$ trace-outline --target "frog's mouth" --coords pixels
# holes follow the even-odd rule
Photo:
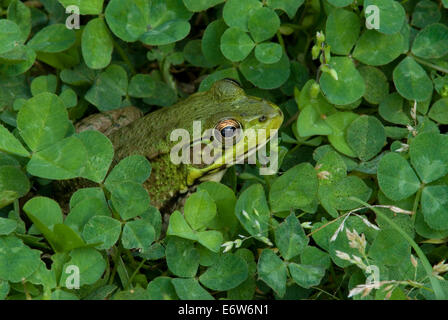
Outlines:
[[[235,161],[231,162],[226,164],[226,167],[228,167],[239,163],[245,161],[243,160],[247,159],[260,149],[267,145],[267,144],[271,139],[273,137],[270,137],[265,140],[265,141],[258,144],[254,147],[250,148],[244,153],[236,157]]]
[[[251,148],[245,152],[245,153],[238,156],[236,158],[234,161],[225,163],[222,165],[218,167],[212,167],[207,172],[206,170],[204,175],[214,174],[218,172],[226,169],[234,165],[243,163],[243,161],[252,155],[259,149],[268,143],[268,141],[267,141],[258,146]],[[219,158],[218,156],[216,159]]]

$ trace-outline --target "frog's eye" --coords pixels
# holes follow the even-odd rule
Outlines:
[[[242,129],[241,124],[237,121],[233,119],[226,119],[219,122],[215,127],[215,132],[214,136],[218,141],[227,145],[232,145],[237,142],[241,134]]]

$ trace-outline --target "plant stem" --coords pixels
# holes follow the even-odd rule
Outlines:
[[[148,259],[143,259],[137,267],[133,273],[130,278],[126,289],[128,289],[132,282],[132,281],[138,272],[147,260]]]
[[[14,201],[14,205],[13,203],[14,211],[16,213],[17,217],[20,217],[20,209],[19,200],[17,199],[15,200]]]
[[[399,233],[403,236],[412,247],[417,254],[420,259],[430,281],[436,300],[445,300],[445,294],[442,288],[439,280],[433,275],[432,271],[432,267],[424,253],[414,240],[401,228],[393,221],[380,211],[374,207],[363,201],[355,197],[350,197],[350,201],[351,200],[355,201],[369,208],[375,212],[379,216],[383,219],[392,227]]]
[[[131,250],[125,250],[126,255],[129,260],[132,264],[136,264],[136,262],[134,258],[134,257],[130,251]]]
[[[117,273],[118,263],[118,258],[120,255],[120,248],[118,248],[114,246],[114,250],[112,251],[115,251],[115,257],[113,257],[114,265],[112,271],[111,276],[109,280],[109,285],[112,285],[115,277],[116,271]]]
[[[421,64],[422,64],[438,71],[448,74],[448,69],[443,68],[439,66],[429,62],[423,59],[419,58],[414,55],[411,55],[415,60]]]
[[[314,230],[308,234],[307,233],[307,237],[310,237],[315,233],[328,226],[329,225],[334,223],[340,219],[348,215],[348,213],[346,213],[339,216],[333,220],[330,221],[326,223],[318,228]]]
[[[294,115],[289,118],[286,123],[281,126],[284,127],[286,128],[287,127],[297,119],[299,114],[299,111],[297,111]]]
[[[170,72],[171,65],[168,59],[164,59],[160,64],[161,64],[161,70],[162,76],[165,82],[177,93],[176,83],[175,82]]]
[[[413,214],[412,215],[412,220],[414,224],[415,222],[415,221],[417,213],[418,207],[420,200],[423,188],[424,188],[424,184],[423,183],[417,192],[414,202],[413,207],[413,211],[412,209]]]
[[[136,74],[136,71],[133,65],[123,49],[121,48],[115,40],[113,40],[113,43],[114,47],[117,51],[117,52],[125,63],[127,64],[130,69],[132,74]]]
[[[286,50],[284,41],[282,36],[280,32],[277,32],[277,38],[282,48],[286,55]]]
[[[336,300],[341,300],[338,297],[322,289],[321,289],[318,287],[313,286],[312,288],[320,292],[321,293],[323,293],[331,297]]]

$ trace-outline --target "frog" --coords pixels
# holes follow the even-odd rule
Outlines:
[[[114,147],[115,153],[111,168],[130,155],[142,155],[151,163],[151,173],[149,177],[143,184],[150,197],[151,205],[163,212],[170,211],[178,202],[180,197],[193,189],[199,182],[209,180],[218,181],[229,167],[245,159],[267,143],[273,137],[270,133],[279,129],[283,121],[283,114],[280,108],[273,103],[258,97],[247,95],[239,83],[231,79],[224,79],[214,83],[208,91],[196,92],[185,99],[171,106],[161,108],[137,119],[115,130],[110,131],[107,135]],[[179,139],[173,139],[173,130],[181,130],[194,138],[194,123],[200,126],[200,139],[179,144]],[[196,163],[192,159],[195,153],[203,151],[206,146],[212,154],[212,161]],[[259,139],[255,142],[246,134],[249,130],[265,130],[266,134],[265,139]],[[187,155],[181,159],[190,161],[173,161],[173,150],[176,146]],[[224,161],[228,159],[234,159],[234,161]],[[204,135],[209,138],[203,140]]]

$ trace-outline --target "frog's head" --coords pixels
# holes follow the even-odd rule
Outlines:
[[[248,96],[235,80],[225,79],[215,83],[210,90],[201,96],[202,101],[206,101],[200,109],[204,111],[195,115],[196,119],[201,121],[202,140],[193,142],[190,146],[193,154],[198,152],[202,155],[200,163],[193,163],[189,165],[188,184],[192,184],[195,180],[209,176],[221,171],[226,168],[237,163],[241,163],[260,148],[267,144],[275,130],[279,129],[283,121],[283,114],[279,107],[272,103],[258,97]]]

